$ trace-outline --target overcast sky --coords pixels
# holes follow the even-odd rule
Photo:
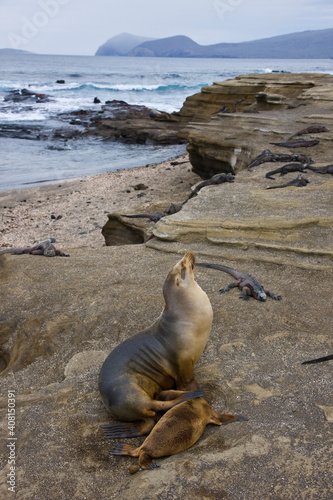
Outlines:
[[[127,32],[137,35],[161,38],[180,34],[187,35],[197,42],[204,45],[223,42],[240,42],[301,31],[333,28],[333,0],[185,0],[31,0],[0,0],[0,48],[17,48],[45,54],[60,54],[93,55],[99,46],[108,39],[123,32]]]

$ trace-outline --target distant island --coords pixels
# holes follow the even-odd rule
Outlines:
[[[7,48],[0,48],[0,54],[6,54],[10,55],[21,54],[34,54],[34,53],[29,51],[17,49]]]
[[[305,59],[322,59],[333,58],[333,29],[311,30],[266,38],[247,42],[233,43],[222,43],[204,46],[197,43],[190,38],[182,35],[159,39],[146,38],[124,33],[109,39],[96,50],[95,56],[117,56],[140,57],[173,57],[230,58]]]

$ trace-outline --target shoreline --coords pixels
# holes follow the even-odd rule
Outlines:
[[[150,213],[158,206],[160,210],[166,209],[170,202],[180,203],[189,195],[191,186],[201,179],[192,170],[186,153],[164,162],[128,169],[107,172],[62,182],[0,192],[0,249],[23,246],[29,246],[50,237],[56,238],[56,248],[66,249],[84,246],[98,247],[105,246],[104,238],[101,233],[102,228],[108,220],[107,214],[114,212],[122,212],[127,214]],[[139,184],[143,184],[146,189],[133,189]]]

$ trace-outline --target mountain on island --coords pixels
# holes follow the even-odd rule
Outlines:
[[[0,50],[0,54],[6,54],[10,55],[21,54],[34,54],[34,53],[29,51],[18,49],[7,48],[3,48],[1,49]]]
[[[136,57],[140,56],[161,57],[192,57],[200,51],[201,46],[195,42],[190,37],[180,35],[157,40],[149,41],[142,43],[131,50],[128,54],[128,56]]]
[[[197,43],[190,38],[182,35],[159,39],[149,39],[124,33],[110,39],[96,51],[96,55],[114,56],[118,55],[134,57],[183,57],[222,58],[258,58],[305,59],[309,58],[318,59],[333,58],[333,29],[311,30],[266,38],[247,42],[231,43],[222,43],[204,46]]]
[[[133,49],[137,46],[147,41],[155,40],[153,38],[145,37],[138,36],[127,33],[123,33],[109,39],[102,45],[98,49],[95,55],[98,56],[125,56]]]

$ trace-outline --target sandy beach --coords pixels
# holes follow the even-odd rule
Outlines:
[[[113,212],[123,212],[127,214],[150,213],[150,208],[161,203],[160,209],[167,208],[170,202],[180,203],[189,195],[191,186],[201,179],[192,172],[187,154],[168,161],[136,168],[105,173],[49,185],[0,192],[0,232],[1,236],[0,249],[33,245],[42,240],[51,237],[56,239],[56,247],[65,250],[85,246],[100,247],[106,244],[100,230],[108,220],[107,214]],[[143,184],[142,189],[135,189],[139,184]]]

